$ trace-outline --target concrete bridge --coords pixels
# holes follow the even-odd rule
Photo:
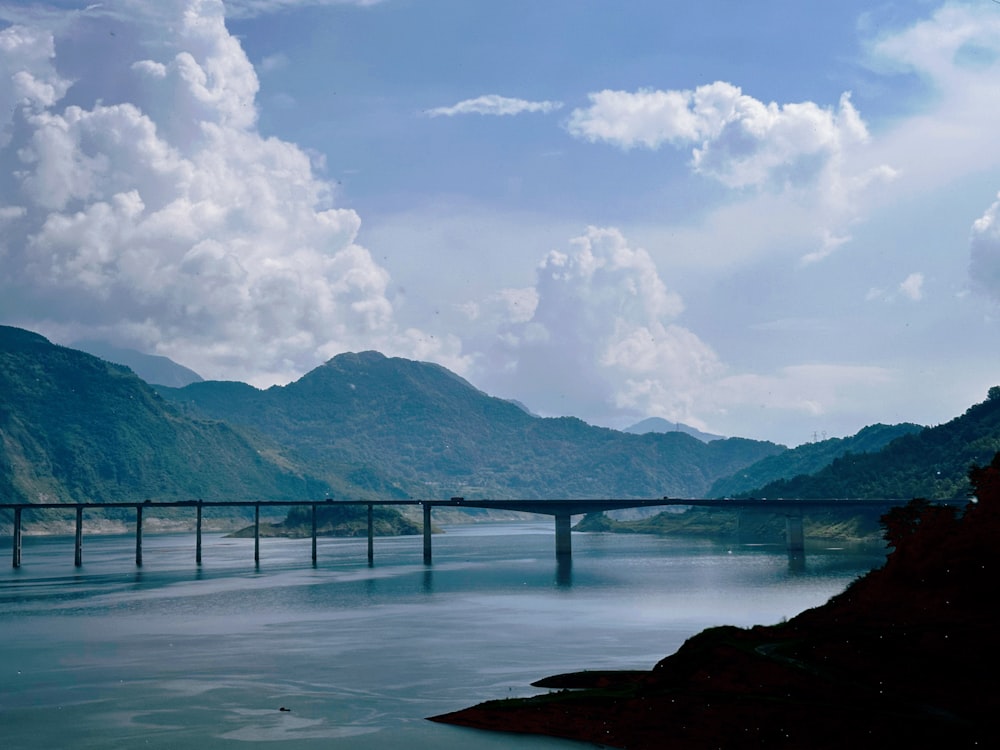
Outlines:
[[[134,509],[136,522],[135,543],[135,560],[137,567],[143,563],[142,542],[144,512],[164,508],[192,508],[196,514],[196,536],[195,563],[202,564],[202,533],[203,509],[213,507],[249,507],[254,509],[254,564],[260,561],[260,508],[310,507],[312,520],[311,547],[312,563],[317,562],[317,510],[322,507],[345,506],[364,506],[367,510],[368,564],[374,564],[373,508],[377,505],[423,506],[423,563],[432,563],[432,508],[439,507],[496,509],[551,515],[555,522],[555,550],[557,558],[568,559],[571,555],[571,518],[575,515],[631,508],[679,506],[719,507],[734,510],[767,510],[786,515],[786,540],[789,554],[800,554],[804,551],[803,510],[848,510],[871,509],[884,511],[908,501],[897,499],[848,498],[830,499],[685,499],[664,497],[655,499],[549,499],[471,500],[455,497],[446,500],[396,499],[392,500],[252,501],[159,501],[100,503],[0,503],[0,508],[13,511],[13,567],[20,568],[22,559],[22,518],[24,512],[42,508],[73,510],[76,516],[74,565],[78,567],[82,565],[84,511],[92,512],[107,509]],[[967,500],[957,499],[943,504],[964,506]]]

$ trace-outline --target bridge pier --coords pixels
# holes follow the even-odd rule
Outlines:
[[[311,507],[311,559],[314,566],[316,565],[317,561],[317,507],[314,503]]]
[[[200,499],[197,506],[196,521],[196,565],[202,565],[202,502]]]
[[[800,554],[804,552],[804,541],[803,516],[801,508],[792,508],[786,515],[786,541],[789,554]]]
[[[555,514],[555,549],[557,558],[564,557],[570,557],[572,552],[571,531],[571,516],[568,514]]]
[[[75,549],[74,560],[75,567],[82,567],[82,527],[83,507],[77,504],[76,511]]]
[[[21,508],[17,506],[14,510],[13,545],[13,555],[12,562],[14,568],[19,568],[21,564],[22,531],[21,530]]]
[[[373,566],[374,561],[373,548],[373,504],[369,503],[367,506],[367,558],[369,567]]]
[[[259,565],[259,554],[260,536],[259,532],[260,528],[260,505],[258,502],[255,506],[254,529],[254,563]]]
[[[430,565],[432,562],[431,523],[431,504],[426,502],[423,505],[423,561],[425,565]]]
[[[136,505],[136,531],[135,558],[136,566],[141,567],[143,563],[142,554],[142,535],[143,513],[143,507],[140,505]]]

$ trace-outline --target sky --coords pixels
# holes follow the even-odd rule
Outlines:
[[[572,416],[615,429],[655,416],[712,432],[795,445],[884,423],[940,424],[960,414],[1000,381],[1000,3],[993,0],[824,3],[636,0],[137,0],[0,2],[0,323],[28,328],[64,345],[89,339],[169,357],[211,379],[240,380],[260,387],[288,383],[341,352],[366,350],[442,364],[490,395],[516,399],[541,416]]]

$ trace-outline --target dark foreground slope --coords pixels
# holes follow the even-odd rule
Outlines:
[[[808,611],[781,625],[744,629],[724,627],[703,631],[646,673],[585,673],[550,678],[535,685],[564,690],[535,698],[489,702],[433,720],[486,729],[544,734],[588,741],[619,748],[831,748],[965,748],[1000,747],[1000,688],[996,685],[1000,659],[996,645],[1000,614],[995,604],[1000,587],[1000,453],[989,466],[969,473],[980,501],[959,515],[952,509],[916,501],[885,516],[886,537],[894,549],[884,567],[861,578],[825,605]]]

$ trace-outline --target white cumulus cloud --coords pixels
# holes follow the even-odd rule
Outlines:
[[[573,110],[567,126],[570,133],[581,139],[609,142],[624,149],[642,147],[655,150],[664,145],[692,146],[692,168],[731,187],[761,186],[771,182],[796,184],[811,179],[846,147],[867,141],[868,131],[846,93],[842,96],[836,109],[822,107],[812,102],[782,104],[761,102],[730,83],[719,81],[690,90],[661,90],[641,89],[635,92],[605,90],[589,95],[590,107]]]
[[[257,75],[237,40],[227,32],[220,0],[172,0],[156,4],[154,19],[132,10],[130,31],[156,55],[126,60],[95,45],[88,67],[74,69],[75,80],[94,93],[94,101],[62,105],[70,83],[57,73],[60,44],[86,31],[69,22],[53,30],[12,25],[0,33],[0,111],[8,116],[0,143],[0,216],[5,228],[0,245],[0,319],[39,330],[59,340],[101,339],[170,356],[210,377],[240,379],[267,385],[292,378],[342,350],[367,348],[437,359],[460,371],[464,365],[457,341],[397,327],[388,274],[356,240],[361,221],[354,211],[334,206],[331,186],[314,176],[308,155],[295,145],[256,131]],[[101,90],[107,68],[116,65],[132,100],[116,102],[117,90]]]
[[[590,227],[585,234],[572,240],[566,250],[551,251],[538,268],[536,283],[530,295],[524,289],[507,297],[508,304],[516,302],[489,353],[479,364],[480,378],[498,392],[509,390],[509,383],[517,381],[519,396],[529,403],[542,400],[534,394],[562,393],[563,413],[594,413],[594,404],[604,404],[608,413],[621,412],[644,416],[656,415],[671,419],[694,421],[690,408],[705,379],[719,372],[720,365],[713,350],[690,331],[674,322],[684,309],[681,298],[666,287],[647,251],[632,247],[618,229]]]

